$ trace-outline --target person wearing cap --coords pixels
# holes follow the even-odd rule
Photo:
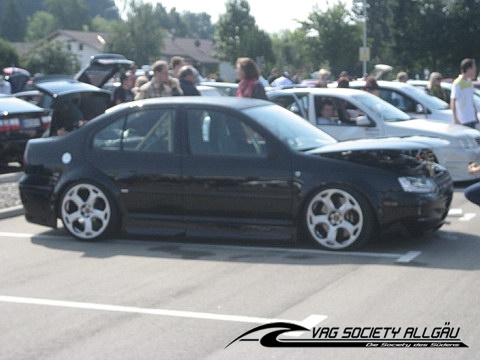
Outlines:
[[[271,84],[272,87],[277,87],[291,85],[293,84],[293,82],[290,78],[290,74],[286,71],[284,71],[280,77],[274,80]]]

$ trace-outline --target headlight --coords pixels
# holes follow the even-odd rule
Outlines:
[[[460,146],[467,149],[477,147],[478,145],[475,139],[474,138],[470,138],[466,137],[468,138],[463,138],[459,139]]]
[[[435,183],[431,178],[411,177],[401,177],[397,179],[405,192],[416,193],[428,193],[436,191],[437,187]]]

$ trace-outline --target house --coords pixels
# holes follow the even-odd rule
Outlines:
[[[104,52],[104,47],[108,34],[101,32],[90,32],[82,31],[64,30],[60,29],[48,35],[45,39],[48,41],[54,41],[63,42],[66,44],[66,48],[76,54],[80,61],[82,67],[88,64],[90,61],[91,56]]]
[[[203,76],[207,76],[210,74],[219,72],[219,67],[222,62],[214,57],[214,43],[212,40],[208,40],[189,38],[179,38],[172,36],[165,38],[162,51],[163,59],[168,61],[172,56],[182,56],[191,62],[199,71]]]
[[[208,40],[189,38],[179,38],[172,36],[165,38],[162,53],[162,59],[169,61],[172,56],[181,56],[187,59],[205,76],[214,73],[219,73],[222,78],[227,79],[234,79],[235,74],[231,65],[225,62],[220,61],[214,57],[214,41]],[[108,33],[98,32],[77,31],[60,29],[46,36],[46,41],[59,41],[64,42],[69,50],[78,55],[82,67],[88,64],[92,55],[98,54],[104,52],[104,47],[108,40]]]

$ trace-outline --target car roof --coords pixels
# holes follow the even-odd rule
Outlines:
[[[402,88],[415,87],[411,84],[405,83],[403,82],[395,81],[377,80],[377,84],[381,87],[388,88]],[[354,80],[356,81],[352,81],[348,84],[352,87],[357,87],[362,86],[362,88],[365,84],[365,80]]]
[[[44,109],[37,106],[14,96],[7,95],[5,96],[0,96],[0,115],[4,115],[21,113],[30,112],[35,112],[44,113]]]
[[[66,94],[82,92],[90,92],[105,93],[109,95],[108,91],[101,89],[95,86],[78,81],[72,78],[60,78],[56,80],[43,81],[35,83],[35,87],[42,91],[47,93],[54,97],[61,96]]]
[[[249,98],[223,97],[220,102],[217,96],[173,96],[171,97],[161,97],[139,100],[118,105],[106,110],[106,114],[114,110],[111,109],[118,109],[131,108],[136,106],[141,107],[146,107],[158,105],[179,105],[186,106],[191,105],[208,107],[213,106],[219,108],[231,109],[232,108],[240,110],[261,106],[279,106],[269,101]]]
[[[277,90],[271,90],[267,92],[267,96],[270,94],[276,94],[274,95],[285,93],[311,93],[319,95],[325,95],[325,96],[334,94],[346,96],[350,96],[361,93],[365,93],[363,90],[347,88],[324,88],[306,87],[301,88],[292,88]]]
[[[214,87],[223,87],[234,88],[238,87],[238,83],[229,82],[225,82],[203,81],[199,83],[202,85]]]

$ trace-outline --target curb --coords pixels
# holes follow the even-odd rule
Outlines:
[[[16,205],[18,206],[7,207],[9,208],[0,209],[0,219],[4,219],[17,216],[24,215],[25,211],[22,205]],[[23,174],[23,172],[16,172],[14,173],[1,174],[0,177],[0,184],[3,183],[16,182],[20,179]]]
[[[14,173],[0,174],[0,183],[12,182],[16,182],[22,177],[23,173],[24,172],[16,172]]]
[[[8,208],[0,210],[0,219],[4,219],[6,218],[18,216],[26,214],[25,213],[25,211],[22,205],[17,205],[19,206],[15,206]]]

